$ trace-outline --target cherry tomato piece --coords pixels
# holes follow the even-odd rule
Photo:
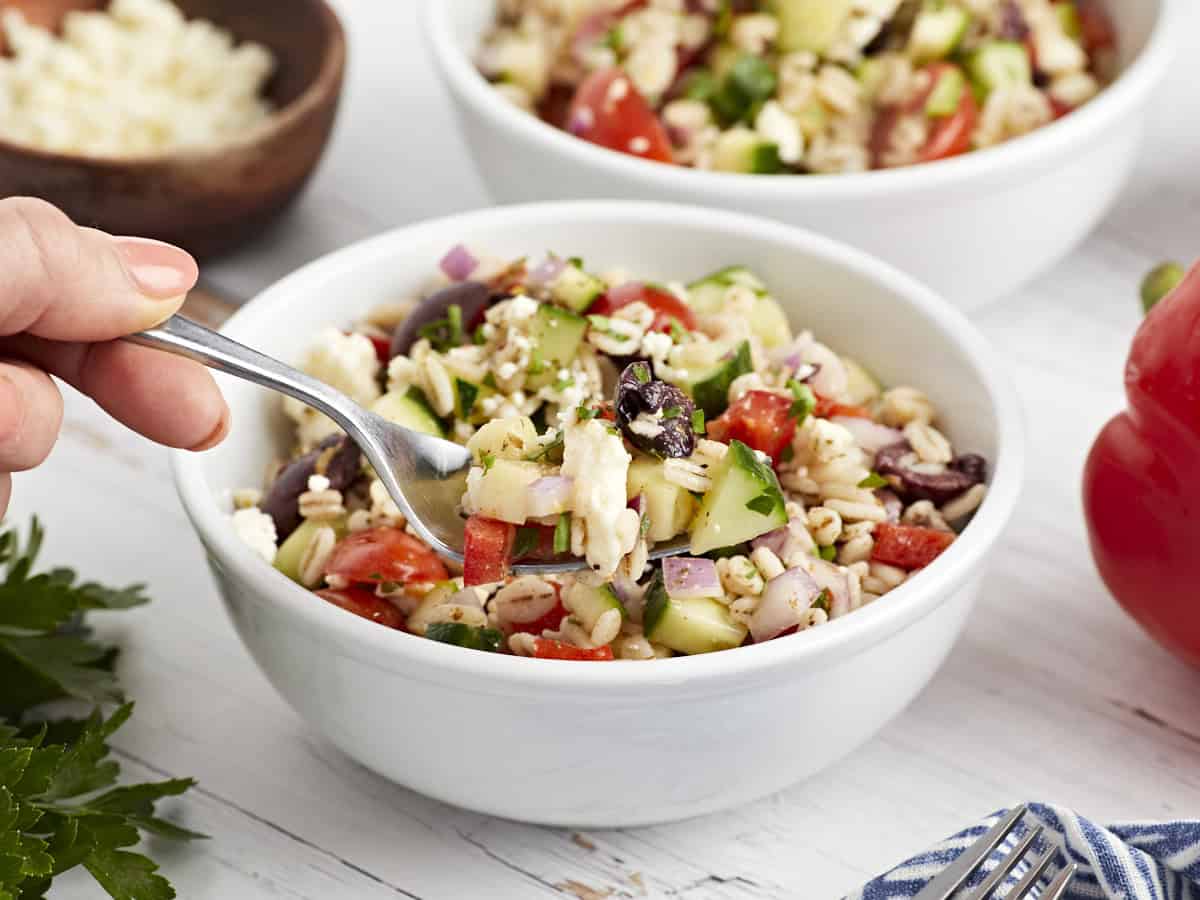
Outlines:
[[[755,450],[765,453],[777,464],[784,449],[792,440],[796,427],[796,420],[791,415],[792,402],[789,398],[766,391],[750,391],[742,396],[719,417],[707,425],[707,437],[725,444],[736,439]]]
[[[875,542],[872,560],[910,571],[927,567],[956,540],[953,533],[921,527],[880,523],[875,530]]]
[[[578,137],[604,147],[644,159],[666,163],[673,162],[671,145],[666,130],[649,104],[623,71],[613,68],[599,70],[591,74],[577,89],[568,113],[567,130]]]
[[[403,614],[391,603],[366,589],[358,587],[348,587],[340,589],[328,589],[317,591],[317,595],[328,602],[360,617],[396,630],[405,630],[406,620]]]
[[[635,302],[642,302],[655,312],[655,317],[650,330],[669,333],[674,325],[688,331],[695,330],[697,325],[695,314],[688,304],[670,292],[639,282],[627,282],[606,292],[588,310],[592,315],[610,316],[618,310]]]
[[[472,516],[467,520],[465,528],[464,563],[463,579],[466,586],[495,583],[503,580],[510,573],[512,548],[515,535],[515,526],[487,518]]]
[[[581,661],[612,661],[614,657],[611,647],[607,646],[591,649],[580,648],[560,641],[538,637],[534,642],[534,657],[541,659],[551,659]]]
[[[381,527],[351,534],[338,543],[326,566],[325,574],[338,576],[359,584],[387,582],[405,583],[442,581],[448,578],[447,570],[436,553],[424,544],[401,529],[392,527]]]
[[[846,417],[873,420],[872,414],[866,407],[839,403],[819,396],[813,413],[822,418]]]

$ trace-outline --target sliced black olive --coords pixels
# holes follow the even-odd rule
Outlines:
[[[651,363],[641,361],[632,363],[625,368],[618,381],[616,401],[617,424],[631,444],[649,454],[663,458],[686,458],[695,451],[696,437],[693,424],[694,403],[685,393],[675,386],[654,378]],[[653,435],[640,434],[631,427],[642,414],[653,415],[657,433]]]
[[[449,319],[449,308],[456,305],[459,309],[460,319],[464,333],[469,333],[482,321],[483,315],[493,298],[492,291],[488,285],[479,282],[467,281],[450,285],[425,298],[408,318],[399,325],[393,336],[390,348],[390,359],[406,353],[421,336],[422,330]]]
[[[261,504],[261,509],[274,519],[278,540],[282,543],[302,522],[299,510],[299,496],[308,490],[308,481],[313,474],[320,474],[328,478],[332,489],[344,491],[361,475],[361,450],[351,441],[342,435],[333,435],[323,441],[312,451],[292,461],[281,470]]]
[[[909,501],[928,500],[940,506],[956,498],[975,485],[984,482],[986,478],[986,462],[982,457],[972,454],[960,457],[952,462],[941,472],[933,473],[920,471],[907,463],[907,458],[913,451],[907,440],[878,450],[874,468],[883,476],[893,476],[901,482],[896,488]]]

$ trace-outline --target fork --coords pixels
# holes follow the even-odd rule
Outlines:
[[[972,876],[976,874],[1028,813],[1028,806],[1022,805],[1015,808],[927,885],[913,900],[950,900]],[[973,891],[963,896],[960,900],[988,900],[1008,876],[1027,855],[1044,830],[1042,826],[1037,826],[1000,860],[984,881]],[[1055,852],[1052,848],[1030,861],[1027,872],[1003,900],[1025,900],[1051,863]],[[1071,863],[1060,871],[1039,896],[1039,900],[1061,900],[1078,871],[1078,865]]]

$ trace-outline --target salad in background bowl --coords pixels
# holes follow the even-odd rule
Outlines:
[[[207,551],[218,586],[237,632],[273,685],[313,728],[359,762],[415,790],[470,809],[526,821],[596,827],[645,824],[700,815],[768,794],[829,766],[874,734],[918,694],[950,651],[985,583],[988,558],[1017,502],[1023,465],[1022,417],[994,353],[959,313],[919,283],[855,250],[769,221],[687,207],[608,202],[541,205],[486,210],[398,230],[338,252],[300,270],[242,308],[224,328],[232,337],[281,359],[303,360],[324,330],[365,320],[374,309],[427,294],[432,263],[459,244],[508,262],[529,254],[534,268],[549,249],[581,256],[586,274],[602,275],[619,266],[645,284],[696,283],[725,261],[737,261],[767,286],[796,336],[807,328],[827,347],[852,355],[885,386],[918,385],[937,412],[937,425],[952,445],[988,459],[987,495],[964,530],[932,564],[875,602],[801,633],[729,650],[622,664],[522,658],[511,653],[473,651],[388,628],[323,602],[249,549],[229,523],[236,492],[264,483],[264,472],[295,451],[298,429],[274,396],[236,380],[221,378],[236,424],[224,445],[199,457],[177,454],[171,461],[182,502]],[[738,778],[713,778],[737,759]]]

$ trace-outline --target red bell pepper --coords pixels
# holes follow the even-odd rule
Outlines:
[[[1191,664],[1200,666],[1200,317],[1200,268],[1194,268],[1178,288],[1151,310],[1135,338],[1124,376],[1129,407],[1106,426],[1094,445],[1084,471],[1083,494],[1092,552],[1102,577],[1119,603],[1161,644]]]

